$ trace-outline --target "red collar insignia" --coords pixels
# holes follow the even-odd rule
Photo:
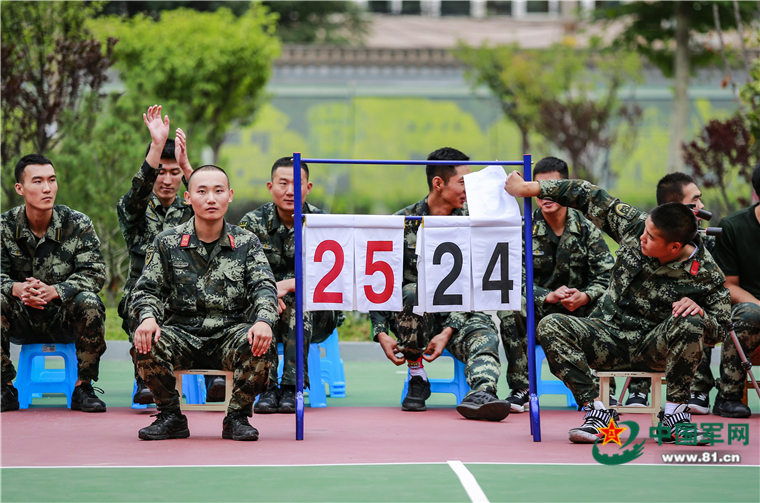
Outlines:
[[[190,235],[183,235],[182,238],[180,246],[183,247],[187,247],[189,244],[190,239]]]
[[[700,266],[700,264],[697,260],[693,261],[693,262],[689,272],[690,272],[691,275],[696,276],[697,276],[698,271]]]
[[[229,241],[231,246],[233,250],[235,249],[235,245],[233,236],[232,235],[228,235]]]

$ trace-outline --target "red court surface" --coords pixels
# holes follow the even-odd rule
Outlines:
[[[237,442],[221,439],[223,412],[187,412],[191,438],[150,442],[137,439],[138,430],[152,422],[151,412],[111,407],[106,414],[87,414],[60,408],[36,408],[2,414],[2,467],[171,466],[223,466],[360,464],[367,463],[430,463],[457,460],[467,463],[573,464],[595,464],[591,445],[573,445],[567,439],[567,430],[582,423],[582,413],[567,409],[542,411],[542,443],[533,442],[529,429],[529,413],[510,415],[505,421],[497,423],[464,420],[453,408],[433,408],[421,413],[402,412],[398,407],[330,407],[321,409],[306,409],[304,441],[295,441],[295,419],[293,415],[255,415],[251,421],[261,432],[258,442]],[[760,418],[730,419],[709,415],[692,417],[695,423],[723,423],[722,443],[710,446],[657,445],[654,440],[647,440],[642,456],[629,464],[662,465],[661,453],[716,452],[742,455],[739,466],[760,466]],[[728,424],[749,424],[748,446],[735,441],[728,445]],[[624,414],[620,421],[635,421],[641,428],[636,442],[647,438],[650,424],[649,415]],[[619,449],[614,443],[600,449],[611,456]]]

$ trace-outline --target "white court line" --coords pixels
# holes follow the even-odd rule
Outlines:
[[[472,474],[461,461],[448,461],[448,464],[458,477],[469,497],[473,503],[489,503],[488,499],[475,478]]]

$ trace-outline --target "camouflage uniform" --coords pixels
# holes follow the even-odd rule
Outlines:
[[[137,325],[135,320],[131,320],[128,315],[129,311],[128,301],[130,292],[143,270],[146,253],[159,233],[188,221],[193,215],[192,207],[178,195],[168,208],[163,207],[160,201],[153,191],[154,186],[160,171],[160,164],[158,169],[153,168],[144,160],[141,168],[132,180],[132,187],[117,203],[118,222],[129,252],[130,261],[128,277],[124,287],[124,294],[118,308],[119,315],[123,320],[123,328],[128,334],[131,342]]]
[[[286,227],[280,220],[274,203],[270,202],[247,214],[241,219],[239,226],[254,233],[259,239],[276,281],[295,278],[295,252],[294,229]],[[296,385],[296,356],[295,333],[296,324],[295,311],[295,295],[289,292],[282,299],[286,307],[280,315],[274,328],[275,343],[283,343],[283,385]],[[308,372],[308,359],[309,343],[323,342],[343,319],[343,311],[317,311],[303,313],[304,380],[307,387],[309,383]],[[303,214],[324,214],[322,210],[308,203],[303,203]],[[271,369],[270,378],[273,382],[277,382],[277,367]]]
[[[75,343],[78,363],[78,378],[83,381],[98,380],[99,359],[106,349],[104,337],[105,307],[97,294],[105,284],[105,261],[100,249],[100,242],[89,217],[62,205],[55,205],[52,211],[52,219],[45,235],[38,241],[29,228],[23,204],[2,214],[2,269],[1,276],[2,305],[2,383],[9,382],[15,378],[16,372],[9,357],[10,341],[18,344],[41,343]],[[16,282],[24,282],[29,276],[55,288],[60,298],[52,301],[41,310],[28,307],[18,298],[12,295],[12,285]]]
[[[540,208],[533,212],[533,244],[535,323],[550,314],[557,313],[580,317],[588,315],[609,284],[610,272],[614,265],[614,259],[599,229],[595,227],[577,210],[568,207],[565,229],[561,237],[557,237],[544,218]],[[501,336],[508,362],[507,382],[512,390],[528,388],[528,371],[526,319],[524,314],[511,311],[500,311],[498,315],[501,321]],[[589,296],[589,303],[571,312],[560,303],[545,304],[547,295],[563,285],[580,290]]]
[[[603,190],[583,180],[540,181],[540,197],[553,200],[564,206],[575,207],[620,244],[610,284],[588,319],[556,314],[549,315],[538,324],[538,332],[552,372],[570,388],[579,404],[590,402],[599,394],[590,368],[601,370],[650,370],[667,372],[667,401],[681,403],[689,401],[692,376],[702,356],[702,340],[711,345],[723,339],[724,325],[729,319],[730,292],[723,286],[725,277],[696,236],[696,253],[687,260],[660,265],[659,259],[643,256],[639,239],[644,229],[647,214],[611,196]],[[703,308],[705,316],[672,317],[672,303],[687,296]]]
[[[446,347],[453,356],[465,363],[465,374],[472,393],[489,387],[496,391],[500,372],[497,329],[490,316],[479,312],[426,313],[422,316],[416,315],[412,311],[417,299],[417,257],[415,251],[418,230],[421,224],[420,220],[406,220],[404,238],[403,293],[403,311],[399,313],[383,312],[370,312],[375,342],[379,333],[394,333],[398,340],[398,346],[406,359],[414,361],[420,359],[430,339],[441,332],[446,326],[455,330]],[[415,216],[430,215],[426,198],[397,212],[396,215]],[[467,212],[466,208],[453,210],[450,216],[466,216]]]
[[[757,248],[760,244],[760,225],[755,215],[756,204],[721,219],[720,226],[723,230],[715,251],[716,262],[720,265],[727,276],[739,276],[739,286],[760,300],[760,271],[758,267],[760,253]],[[742,399],[745,383],[747,379],[747,371],[741,367],[741,359],[730,333],[723,342],[721,354],[720,377],[717,385],[720,397],[729,401],[738,401]],[[752,303],[734,304],[731,317],[737,337],[748,361],[760,348],[760,306]]]
[[[179,410],[180,398],[175,389],[174,369],[207,368],[233,371],[233,393],[228,412],[241,411],[250,415],[255,396],[267,388],[269,371],[277,355],[273,344],[263,357],[254,357],[246,335],[253,322],[264,321],[273,327],[277,317],[276,289],[272,274],[257,238],[248,232],[225,222],[223,233],[209,256],[196,235],[193,220],[159,234],[147,254],[145,270],[133,288],[129,312],[141,323],[147,318],[155,318],[161,329],[161,336],[148,354],[137,354],[138,368],[160,411],[171,412]]]

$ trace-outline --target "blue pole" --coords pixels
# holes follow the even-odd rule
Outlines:
[[[303,335],[303,289],[302,236],[302,209],[303,203],[301,199],[301,153],[293,153],[294,192],[294,213],[295,269],[295,304],[296,330],[295,335],[296,357],[296,440],[304,440],[304,406],[303,387],[304,377],[303,370],[304,358]]]
[[[541,442],[539,402],[537,392],[537,373],[535,357],[535,323],[533,277],[534,277],[532,254],[532,200],[527,196],[524,200],[524,230],[525,252],[526,284],[526,321],[527,327],[529,384],[531,433],[535,442]],[[532,172],[531,155],[524,155],[523,166],[525,181],[531,181]]]

